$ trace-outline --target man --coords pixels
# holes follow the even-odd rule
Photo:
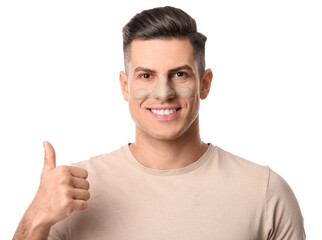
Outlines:
[[[14,239],[56,239],[229,239],[305,239],[302,215],[297,201],[290,187],[281,177],[270,169],[245,160],[208,143],[201,142],[199,131],[199,107],[200,99],[205,99],[209,93],[212,79],[212,71],[205,68],[205,36],[197,32],[195,21],[182,10],[170,7],[149,9],[138,14],[123,28],[125,71],[120,73],[120,83],[124,99],[128,102],[131,115],[136,125],[136,141],[108,154],[103,154],[70,166],[55,167],[55,152],[50,143],[44,141],[45,159],[40,186],[35,198],[27,210],[17,229]]]

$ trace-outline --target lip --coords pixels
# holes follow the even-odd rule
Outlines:
[[[177,116],[180,112],[182,108],[180,107],[164,107],[156,108],[158,107],[154,107],[151,109],[159,109],[157,110],[166,109],[174,109],[174,108],[177,110],[171,114],[167,115],[159,115],[155,113],[154,113],[150,110],[151,108],[147,108],[147,111],[155,118],[159,120],[171,120],[177,117]]]
[[[166,106],[158,105],[151,105],[153,106],[148,106],[145,108],[149,109],[153,109],[160,110],[164,109],[162,110],[171,109],[177,109],[181,108],[180,106],[176,105],[170,105]]]

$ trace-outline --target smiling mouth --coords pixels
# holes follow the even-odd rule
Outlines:
[[[148,108],[148,110],[149,110],[153,113],[158,115],[165,116],[170,115],[176,112],[182,108],[180,107],[181,108],[177,108],[161,109],[155,109],[151,108],[153,109]]]

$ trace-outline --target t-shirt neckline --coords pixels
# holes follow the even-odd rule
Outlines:
[[[122,149],[125,155],[126,160],[133,166],[139,170],[145,173],[153,175],[165,176],[178,175],[187,173],[197,169],[198,168],[204,164],[210,157],[214,151],[215,149],[215,145],[214,147],[211,143],[207,143],[208,147],[205,153],[196,161],[186,166],[181,168],[164,170],[156,169],[147,167],[143,165],[135,158],[130,149],[129,146],[132,143],[128,143],[128,144],[122,147]]]

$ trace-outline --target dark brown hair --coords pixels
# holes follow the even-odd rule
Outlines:
[[[128,49],[133,40],[138,39],[146,40],[155,39],[169,39],[173,38],[184,39],[189,39],[194,49],[194,57],[198,64],[199,76],[205,69],[205,44],[207,37],[197,31],[197,26],[196,22],[192,17],[182,10],[174,7],[167,6],[165,7],[160,7],[142,11],[142,12],[135,15],[123,28],[123,47],[125,62],[125,67],[127,68]]]

